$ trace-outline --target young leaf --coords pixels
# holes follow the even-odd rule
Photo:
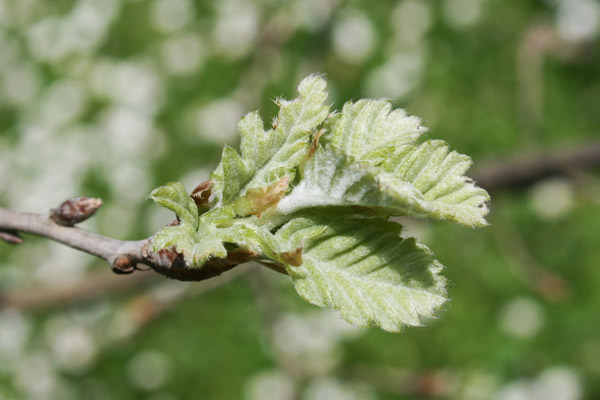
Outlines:
[[[292,212],[302,208],[329,206],[364,206],[392,215],[404,215],[453,221],[469,226],[486,226],[484,217],[487,213],[488,194],[463,175],[471,164],[470,158],[449,149],[445,142],[431,140],[418,145],[414,142],[424,130],[417,118],[409,117],[401,110],[390,111],[391,107],[387,101],[363,100],[356,103],[349,103],[345,105],[342,113],[329,123],[330,131],[323,136],[324,147],[319,148],[312,159],[304,166],[302,179],[293,192],[279,203],[278,208],[281,212]]]
[[[449,149],[444,141],[427,141],[419,145],[415,145],[416,139],[425,131],[418,118],[407,116],[403,110],[392,110],[389,102],[382,100],[362,100],[355,103],[346,103],[340,116],[329,123],[330,134],[323,137],[351,158],[356,163],[379,168],[377,175],[384,186],[398,193],[406,192],[406,199],[414,206],[415,210],[398,209],[401,214],[451,220],[467,226],[486,226],[484,217],[488,212],[487,204],[489,197],[486,191],[475,186],[474,182],[463,175],[471,164],[470,158]]]
[[[310,303],[339,310],[343,319],[362,327],[377,325],[388,331],[396,332],[406,325],[421,325],[423,318],[431,318],[436,310],[446,301],[445,279],[439,275],[442,267],[427,247],[417,244],[414,239],[403,239],[399,236],[401,227],[397,224],[374,218],[361,218],[343,217],[339,215],[313,212],[304,214],[292,220],[276,233],[277,239],[291,248],[302,248],[302,264],[298,266],[286,266],[287,271],[292,278],[299,294]]]
[[[200,268],[208,261],[214,259],[227,259],[230,254],[227,245],[232,249],[242,250],[256,258],[263,254],[274,260],[280,260],[274,249],[278,248],[273,236],[266,227],[259,224],[256,217],[252,217],[241,219],[235,219],[235,214],[231,208],[216,208],[202,215],[197,230],[189,224],[183,222],[176,226],[168,226],[161,229],[153,239],[153,251],[157,251],[174,245],[177,252],[183,255],[186,265],[190,268]]]
[[[365,165],[376,166],[385,160],[397,147],[414,143],[427,129],[421,125],[421,120],[414,116],[408,116],[404,110],[400,109],[392,110],[390,102],[386,100],[372,100],[360,100],[354,103],[350,102],[345,104],[342,111],[328,125],[330,132],[325,137],[328,141],[348,155]]]
[[[484,190],[476,187],[461,174],[470,166],[470,158],[455,152],[449,152],[447,145],[440,141],[428,141],[418,146],[401,146],[378,167],[370,167],[357,162],[352,162],[352,158],[329,144],[318,149],[312,159],[305,165],[301,181],[289,195],[279,202],[277,209],[284,214],[311,207],[336,206],[362,206],[391,215],[407,215],[415,217],[450,220],[469,226],[482,226],[486,224],[484,217],[487,212],[486,202],[490,199]],[[396,164],[396,170],[389,172],[385,170]]]
[[[179,182],[171,182],[155,189],[150,193],[149,198],[161,205],[176,213],[181,222],[191,224],[194,228],[198,226],[198,211],[197,207],[192,199],[188,194],[184,186]]]
[[[415,205],[411,198],[418,195],[417,191],[407,185],[402,191],[396,191],[392,188],[386,187],[379,182],[378,175],[379,171],[375,168],[352,162],[350,158],[341,151],[328,144],[323,147],[318,148],[314,155],[304,167],[301,180],[294,190],[277,205],[277,210],[282,213],[288,214],[301,209],[332,206],[336,207],[359,206],[382,210],[390,214],[414,214]]]
[[[298,87],[299,98],[291,101],[279,99],[280,110],[273,129],[264,132],[262,120],[256,112],[246,115],[239,124],[239,130],[242,138],[241,147],[241,156],[229,147],[224,150],[221,164],[212,176],[214,183],[213,200],[218,206],[229,203],[245,194],[248,189],[268,186],[277,180],[287,176],[291,182],[294,178],[295,170],[306,155],[312,132],[327,118],[329,107],[323,104],[327,97],[326,82],[319,76],[310,76],[302,81]]]
[[[312,75],[300,83],[298,99],[290,101],[279,100],[280,110],[271,130],[265,131],[260,116],[256,112],[246,115],[240,122],[241,154],[226,146],[220,164],[208,181],[198,186],[190,199],[182,184],[172,183],[153,191],[150,197],[179,215],[179,225],[164,227],[153,239],[153,251],[173,246],[182,255],[188,268],[201,268],[208,262],[236,264],[252,259],[287,271],[301,296],[311,303],[339,310],[345,319],[360,326],[377,325],[388,331],[398,331],[404,326],[421,324],[423,319],[433,317],[436,310],[446,301],[445,280],[440,274],[442,267],[427,247],[400,236],[401,225],[386,220],[391,214],[449,220],[470,226],[484,226],[489,195],[463,175],[472,163],[469,158],[449,149],[445,142],[433,140],[417,143],[424,130],[419,119],[392,108],[386,100],[363,100],[345,105],[341,113],[328,117],[329,109],[324,103],[327,96],[324,79]]]
[[[416,147],[399,148],[389,157],[379,165],[381,169],[380,179],[383,184],[396,188],[400,188],[404,185],[408,184],[418,192],[415,200],[418,212],[423,212],[424,217],[453,221],[468,226],[486,226],[485,216],[489,212],[487,204],[490,198],[485,190],[476,186],[472,180],[463,175],[471,165],[471,159],[467,156],[450,150],[445,142],[437,140],[429,140]]]

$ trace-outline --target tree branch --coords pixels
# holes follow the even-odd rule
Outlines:
[[[173,249],[164,249],[157,252],[151,252],[151,245],[152,237],[137,241],[122,241],[97,234],[72,226],[60,225],[72,223],[75,217],[80,222],[93,214],[97,208],[92,210],[86,217],[72,215],[80,212],[90,202],[90,198],[81,197],[68,200],[59,207],[48,213],[32,213],[3,208],[0,208],[0,239],[12,244],[20,244],[18,233],[27,233],[47,238],[96,256],[103,259],[109,263],[116,274],[128,274],[134,272],[139,264],[146,265],[157,272],[170,278],[185,281],[198,281],[215,277],[239,264],[231,261],[218,259],[210,262],[200,269],[191,269],[186,267],[183,258]]]
[[[141,248],[144,241],[133,242],[131,241],[122,241],[89,232],[76,227],[61,226],[50,218],[50,213],[32,213],[0,208],[0,229],[4,231],[8,231],[28,233],[48,238],[101,258],[113,265],[119,257],[125,256],[142,260]]]
[[[533,154],[521,156],[506,160],[483,163],[472,175],[478,185],[491,192],[505,189],[525,187],[547,177],[557,175],[566,175],[574,170],[595,168],[600,166],[600,142],[592,142],[576,148],[566,150],[562,149],[552,152]]]
[[[83,281],[56,287],[37,287],[29,289],[20,288],[0,293],[0,311],[7,308],[23,310],[33,310],[44,309],[67,305],[73,303],[92,302],[98,298],[105,297],[120,292],[126,292],[142,285],[165,281],[158,274],[134,274],[127,276],[118,276],[106,271],[91,274]]]
[[[0,208],[0,240],[16,245],[24,242],[19,233],[27,233],[47,238],[96,256],[108,262],[116,274],[128,274],[134,272],[140,264],[148,266],[155,271],[170,278],[185,281],[200,281],[217,276],[247,261],[253,261],[244,254],[233,251],[227,258],[211,260],[199,269],[187,268],[181,255],[176,252],[174,248],[168,248],[155,252],[151,251],[152,237],[136,241],[122,241],[97,234],[72,226],[93,215],[102,203],[99,199],[92,199],[85,197],[77,197],[66,201],[58,207],[47,213],[33,213]],[[546,154],[537,154],[501,161],[485,163],[472,175],[480,186],[490,191],[526,186],[546,177],[554,175],[570,173],[573,169],[587,169],[600,166],[600,141],[570,150],[562,150]],[[278,272],[285,273],[278,265],[265,262],[264,265]]]

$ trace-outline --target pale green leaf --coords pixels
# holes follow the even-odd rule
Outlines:
[[[225,259],[228,255],[227,245],[232,249],[240,249],[247,250],[249,254],[253,254],[257,259],[265,257],[275,261],[282,260],[277,250],[281,247],[269,230],[269,227],[262,224],[259,218],[253,216],[245,218],[235,218],[235,213],[231,207],[215,208],[200,216],[198,228],[194,228],[190,224],[183,222],[176,226],[167,226],[161,229],[153,238],[153,251],[157,251],[171,246],[175,246],[176,251],[184,256],[184,260],[189,268],[201,268],[204,263],[213,259]]]
[[[298,87],[299,96],[294,101],[278,100],[280,109],[272,130],[264,131],[263,123],[258,113],[254,112],[247,115],[240,121],[239,130],[242,138],[241,156],[231,149],[224,150],[222,163],[211,177],[215,183],[213,190],[213,203],[222,206],[244,195],[248,189],[265,187],[286,176],[290,181],[294,179],[296,169],[307,155],[311,136],[327,117],[329,109],[324,103],[327,97],[326,82],[319,76],[309,76],[302,81]]]
[[[314,207],[337,206],[352,206],[377,207],[382,208],[387,207],[391,209],[399,203],[392,198],[386,189],[381,187],[377,178],[377,170],[356,163],[352,163],[347,155],[330,145],[319,148],[311,159],[305,164],[300,182],[289,195],[282,199],[276,209],[283,214],[288,214],[303,209]]]
[[[375,166],[380,164],[392,152],[399,146],[413,144],[420,135],[428,130],[421,125],[421,120],[414,116],[408,116],[404,110],[400,109],[393,110],[389,101],[382,99],[378,100],[364,99],[354,103],[350,102],[346,103],[340,113],[328,123],[330,131],[324,138],[348,155],[358,160],[363,164]]]
[[[385,330],[395,332],[408,325],[421,325],[425,318],[431,318],[446,300],[445,279],[439,275],[442,267],[427,247],[416,243],[414,239],[404,239],[399,236],[401,227],[397,224],[374,218],[355,218],[338,215],[317,214],[313,212],[295,218],[275,233],[278,241],[289,249],[302,248],[302,264],[298,266],[287,266],[287,270],[301,296],[310,303],[339,310],[343,318],[358,326],[378,325]]]
[[[301,181],[288,196],[278,203],[277,209],[284,214],[312,207],[337,206],[358,206],[367,207],[389,215],[407,215],[417,217],[451,220],[469,226],[477,226],[486,225],[483,217],[487,212],[486,202],[489,198],[486,192],[470,183],[462,174],[470,164],[470,159],[455,152],[450,152],[446,144],[440,141],[428,141],[419,146],[407,145],[400,148],[378,167],[371,167],[355,162],[345,154],[331,145],[327,145],[317,150],[314,156],[304,167]],[[389,172],[384,169],[396,164],[399,169]],[[395,164],[393,157],[399,158]]]
[[[419,143],[419,137],[426,131],[418,118],[409,116],[402,110],[393,110],[386,100],[363,100],[345,105],[340,113],[331,116],[325,103],[327,95],[325,81],[316,75],[302,80],[298,88],[299,96],[291,101],[277,100],[280,110],[271,130],[266,130],[258,112],[249,113],[238,123],[241,139],[240,154],[228,146],[224,149],[221,162],[206,186],[211,193],[208,208],[203,202],[202,215],[181,184],[171,183],[152,192],[151,198],[177,213],[181,224],[163,228],[153,239],[153,251],[173,246],[184,257],[187,268],[200,268],[207,262],[243,262],[249,259],[286,268],[301,296],[313,304],[337,309],[345,319],[359,326],[377,325],[388,331],[399,331],[403,326],[420,325],[426,318],[432,318],[446,300],[445,281],[440,274],[442,267],[427,247],[401,237],[401,225],[386,220],[389,215],[402,215],[455,221],[468,226],[484,226],[489,196],[464,175],[471,163],[470,158],[450,150],[445,142],[432,140]]]
[[[193,253],[194,244],[194,240],[196,236],[196,231],[189,223],[183,223],[176,226],[169,226],[163,227],[160,231],[155,234],[152,241],[153,251],[157,251],[169,247],[174,246],[179,253],[184,254],[185,258],[190,260]]]
[[[399,148],[383,162],[379,166],[382,172],[379,176],[381,184],[393,188],[402,188],[408,184],[417,191],[418,195],[414,198],[416,206],[414,210],[418,213],[422,211],[424,217],[449,220],[468,226],[483,226],[487,225],[485,218],[488,212],[489,195],[484,189],[477,187],[473,181],[464,175],[471,165],[471,159],[467,156],[450,150],[445,142],[437,140],[431,140],[414,147]]]
[[[359,205],[383,209],[392,215],[405,215],[454,221],[467,226],[486,226],[485,216],[488,212],[487,204],[489,197],[486,191],[478,187],[464,174],[471,165],[470,158],[451,150],[444,141],[427,141],[421,144],[415,142],[424,131],[418,118],[407,116],[403,110],[392,110],[389,102],[382,100],[362,100],[355,103],[346,103],[341,113],[327,123],[328,131],[321,140],[340,151],[327,148],[305,165],[301,182],[293,193],[279,206],[289,212],[301,207],[332,205]]]
[[[223,201],[228,202],[232,201],[252,176],[252,170],[246,164],[235,150],[229,146],[225,146],[222,157],[223,179],[226,183],[223,187]]]
[[[208,260],[214,258],[224,258],[228,255],[224,243],[243,243],[244,239],[238,228],[232,227],[234,215],[231,209],[218,209],[211,210],[202,215],[196,228],[183,220],[178,226],[167,226],[161,229],[153,238],[153,251],[157,251],[174,245],[177,252],[183,255],[187,266],[191,268],[199,268]]]
[[[176,213],[182,222],[188,223],[194,227],[197,227],[198,223],[198,210],[196,205],[187,192],[184,186],[179,182],[171,182],[155,189],[150,193],[149,198],[161,205]]]
[[[257,111],[249,113],[242,118],[239,123],[238,128],[241,138],[240,150],[244,157],[250,165],[253,171],[258,166],[263,166],[273,154],[276,149],[277,143],[277,135],[272,131],[265,132],[262,119]]]

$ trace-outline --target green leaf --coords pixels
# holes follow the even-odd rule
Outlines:
[[[427,247],[417,243],[413,238],[401,238],[401,225],[386,220],[391,214],[448,220],[471,226],[484,226],[489,195],[463,175],[471,164],[470,158],[451,150],[444,141],[431,140],[419,143],[419,137],[426,131],[418,118],[409,116],[402,110],[393,110],[386,100],[363,100],[345,105],[341,113],[330,116],[326,104],[325,81],[316,75],[302,80],[298,88],[299,96],[293,101],[277,100],[280,110],[271,130],[265,131],[262,120],[257,112],[249,113],[240,121],[241,153],[225,146],[220,164],[200,190],[205,190],[199,201],[202,211],[200,216],[197,206],[180,183],[172,183],[154,190],[150,197],[160,204],[176,212],[181,224],[164,228],[153,237],[153,251],[172,246],[183,255],[187,268],[200,268],[208,262],[242,263],[251,259],[286,269],[300,295],[313,304],[339,310],[343,318],[359,326],[377,325],[388,331],[400,331],[403,326],[420,325],[447,301],[442,266]]]
[[[184,223],[176,226],[167,226],[162,228],[153,238],[152,244],[153,246],[153,251],[157,251],[174,245],[176,249],[179,253],[184,254],[186,259],[191,259],[191,255],[193,254],[194,243],[194,239],[196,236],[196,231],[189,223]]]
[[[260,116],[255,112],[248,114],[240,121],[239,130],[242,138],[241,147],[241,155],[229,148],[225,149],[221,163],[211,177],[215,183],[213,189],[213,203],[219,206],[227,204],[244,195],[248,189],[266,187],[287,176],[290,182],[294,179],[296,169],[305,157],[308,151],[311,136],[327,117],[330,108],[324,104],[327,97],[326,84],[322,78],[314,75],[304,79],[298,87],[299,97],[293,101],[279,100],[280,110],[274,124],[274,129],[265,131]]]
[[[418,145],[414,142],[425,131],[418,118],[407,116],[403,110],[392,110],[389,102],[382,100],[362,100],[356,103],[346,103],[341,114],[327,124],[330,131],[323,136],[324,148],[319,148],[312,159],[304,166],[302,179],[293,192],[279,203],[278,208],[281,212],[292,212],[301,208],[331,206],[365,206],[393,215],[408,215],[416,217],[450,220],[468,226],[483,226],[487,224],[484,217],[488,212],[487,204],[489,197],[486,191],[476,186],[473,181],[463,175],[471,164],[470,158],[449,149],[445,141],[431,140]]]
[[[439,275],[442,267],[427,247],[416,243],[414,239],[404,239],[399,236],[401,227],[397,224],[376,218],[363,218],[343,217],[338,214],[314,213],[304,214],[292,220],[276,233],[276,239],[290,249],[302,248],[302,264],[296,267],[288,265],[286,269],[293,280],[298,293],[307,301],[318,306],[333,308],[340,311],[342,317],[353,324],[364,327],[376,325],[387,331],[397,332],[407,325],[422,325],[423,319],[433,317],[435,312],[446,300],[445,279]]]
[[[282,199],[276,209],[283,214],[289,214],[301,209],[316,207],[337,206],[361,206],[375,208],[388,208],[393,214],[394,208],[398,202],[391,197],[386,189],[381,187],[377,178],[378,170],[352,162],[346,154],[330,145],[318,148],[313,157],[305,164],[300,182],[289,195]]]
[[[223,186],[223,202],[229,202],[234,199],[251,177],[253,172],[246,164],[235,150],[228,146],[225,146],[222,157],[223,179],[227,184]]]
[[[384,161],[379,166],[382,172],[379,177],[382,184],[399,190],[407,184],[416,190],[418,194],[413,197],[416,205],[416,213],[422,213],[423,217],[453,221],[468,226],[474,227],[487,225],[485,217],[489,211],[487,204],[491,198],[484,189],[477,187],[473,181],[464,175],[471,165],[471,159],[467,156],[450,150],[445,142],[437,140],[431,140],[414,147],[399,148]]]
[[[349,102],[344,105],[342,112],[329,122],[328,127],[330,131],[324,138],[346,154],[366,165],[376,166],[385,160],[397,147],[414,143],[427,129],[421,125],[421,120],[414,116],[408,116],[404,110],[400,109],[393,110],[389,100],[372,100],[358,100],[356,103]]]
[[[198,227],[198,209],[192,198],[190,197],[185,188],[180,182],[171,182],[155,189],[150,193],[149,198],[161,205],[176,213],[182,222],[190,224],[194,227]]]
[[[230,208],[217,208],[203,214],[196,229],[189,223],[182,221],[178,226],[168,226],[161,229],[153,239],[153,252],[167,247],[175,246],[177,252],[182,254],[188,268],[200,268],[206,261],[216,258],[225,258],[229,255],[225,243],[237,244],[238,247],[247,248],[251,245],[259,251],[261,246],[246,238],[247,234],[243,229],[243,225],[241,221],[236,224],[232,223],[235,215]]]
[[[484,217],[488,210],[486,204],[489,198],[485,190],[476,187],[461,175],[470,165],[470,159],[455,152],[450,152],[447,145],[440,141],[428,141],[419,146],[405,146],[397,149],[397,153],[387,157],[393,161],[385,161],[378,167],[370,167],[354,161],[340,150],[330,145],[319,148],[312,159],[305,165],[301,181],[288,196],[278,203],[277,208],[283,214],[312,207],[338,206],[362,206],[390,215],[407,215],[415,217],[450,220],[469,226],[481,226],[486,224]],[[397,165],[398,169],[390,172],[383,170],[390,165]]]

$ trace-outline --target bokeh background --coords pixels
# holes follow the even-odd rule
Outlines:
[[[506,163],[515,156],[589,146],[600,133],[600,3],[595,0],[403,0],[397,1],[287,0],[0,0],[0,206],[43,211],[74,195],[100,196],[106,203],[85,228],[121,239],[142,239],[172,219],[172,215],[144,199],[153,187],[179,179],[190,189],[205,179],[218,161],[223,143],[238,146],[236,124],[242,114],[259,108],[267,122],[276,114],[275,97],[295,97],[294,87],[302,77],[314,72],[326,73],[333,107],[361,97],[385,97],[423,119],[434,137],[448,141],[456,149],[473,157],[476,169],[492,160]],[[25,244],[14,248],[0,242],[0,399],[123,399],[372,400],[376,399],[565,400],[600,399],[600,183],[597,169],[567,169],[560,175],[494,190],[489,227],[475,231],[452,224],[405,220],[408,231],[429,245],[446,267],[451,301],[435,322],[397,334],[352,328],[332,313],[303,303],[286,277],[251,265],[238,268],[216,279],[200,283],[171,282],[151,272],[116,277],[96,259],[47,241],[28,237]]]

